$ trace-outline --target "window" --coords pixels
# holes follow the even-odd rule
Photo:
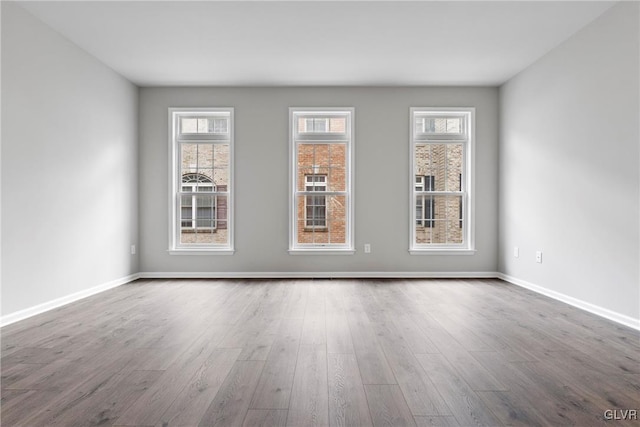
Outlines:
[[[474,148],[474,109],[446,109],[412,108],[411,113],[411,178],[413,184],[411,188],[411,253],[473,253],[473,203],[472,190],[473,186],[472,171]]]
[[[233,127],[233,109],[226,109],[170,109],[171,136],[170,140],[172,176],[170,203],[171,212],[170,237],[170,253],[233,253],[232,203]]]
[[[226,209],[222,205],[218,210],[217,202],[217,198],[199,197],[196,193],[198,192],[211,193],[217,190],[210,178],[204,175],[189,173],[182,176],[182,192],[186,194],[192,194],[182,196],[181,211],[181,222],[182,232],[203,232],[215,230],[218,226],[217,221],[221,215],[224,220],[225,218]],[[226,228],[226,221],[221,222],[222,228]]]
[[[303,132],[311,132],[326,133],[328,128],[329,128],[328,119],[324,118],[310,118],[304,120],[304,128]]]
[[[306,204],[305,212],[306,212],[305,228],[316,228],[318,229],[327,227],[326,214],[326,196],[323,195],[319,196],[306,196],[305,200]],[[326,184],[327,175],[305,175],[305,191],[310,192],[326,192],[327,189]]]
[[[459,117],[429,117],[424,116],[420,117],[416,117],[415,121],[416,125],[415,127],[417,135],[424,134],[429,134],[433,135],[437,134],[441,135],[460,135],[462,131],[462,119]]]
[[[185,137],[191,135],[203,135],[228,134],[228,119],[224,118],[208,117],[181,117],[179,131],[181,136]]]
[[[353,143],[353,109],[303,109],[291,108],[290,113],[291,190],[290,197],[290,253],[307,253],[311,252],[332,253],[353,253],[352,161]]]
[[[422,227],[433,227],[433,203],[434,201],[432,197],[427,195],[420,195],[416,197],[416,225]],[[422,192],[431,191],[435,190],[434,180],[435,176],[416,176],[416,180],[415,189],[417,194],[422,194]]]

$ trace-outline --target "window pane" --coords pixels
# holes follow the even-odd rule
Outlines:
[[[202,185],[210,188],[214,182],[218,189],[222,186],[228,186],[229,178],[229,173],[230,151],[229,144],[195,144],[183,143],[181,146],[181,173],[183,177],[183,182],[196,182],[198,187]],[[189,181],[184,180],[185,176],[189,176]]]
[[[449,117],[418,117],[416,120],[416,133],[437,134],[458,134],[462,133],[462,118],[458,117],[451,118]]]
[[[308,174],[310,175],[305,175],[304,180],[304,191],[327,191],[327,175]]]
[[[197,156],[196,160],[198,169],[206,169],[204,168],[211,169],[213,166],[213,144],[197,144],[196,146]]]
[[[432,186],[429,188],[429,182],[425,182],[425,191],[460,191],[460,179],[463,169],[463,144],[446,144],[428,143],[428,144],[416,144],[415,172],[417,176],[430,176]]]
[[[434,216],[435,197],[426,195],[417,195],[415,205],[416,227],[431,227],[433,222]]]
[[[304,168],[300,168],[298,169],[297,180],[297,191],[307,191],[307,189],[309,185],[306,179],[307,176],[313,175],[313,168],[311,167],[306,167]]]
[[[439,220],[433,220],[433,226],[430,228],[431,232],[431,243],[438,244],[442,244],[447,243],[446,238],[446,227],[447,221]]]
[[[183,175],[187,170],[196,172],[198,165],[198,144],[186,144],[182,143],[180,147],[181,153],[181,168]]]
[[[196,196],[182,196],[181,217],[181,223],[182,227],[181,232],[180,242],[184,244],[224,244],[228,243],[227,221],[227,196],[203,195]]]
[[[181,174],[183,182],[187,182],[194,183],[194,187],[200,186],[198,184],[204,183],[210,187],[213,182],[213,149],[211,144],[181,144]]]
[[[195,226],[193,219],[193,213],[192,196],[183,196],[180,198],[181,202],[180,208],[181,218],[181,228],[194,228]]]
[[[334,133],[338,134],[346,132],[346,117],[302,117],[298,118],[297,127],[298,133]]]
[[[415,149],[415,169],[414,171],[416,176],[438,176],[438,170],[444,167],[444,144],[416,144]],[[438,160],[438,151],[441,151],[442,158]]]
[[[433,228],[437,228],[433,236],[433,243],[461,243],[463,234],[460,225],[460,220],[462,196],[433,196],[432,208]],[[451,225],[457,225],[453,228]]]
[[[458,244],[462,243],[463,237],[463,229],[460,225],[460,221],[446,221],[447,226],[446,241],[447,243]]]
[[[458,231],[461,228],[460,223],[462,219],[462,196],[446,196],[446,219],[454,222],[457,226]]]
[[[338,244],[342,244],[346,243],[346,222],[347,224],[346,215],[347,209],[346,196],[327,196],[327,217],[329,232],[329,243]]]
[[[212,134],[216,133],[220,134],[224,134],[228,133],[229,127],[229,119],[224,117],[193,117],[189,118],[180,118],[180,132],[184,134]]]
[[[181,227],[193,227],[193,221],[192,196],[181,196]]]
[[[299,130],[299,132],[312,132],[314,128],[314,119],[310,118],[306,119],[300,119]]]
[[[417,134],[424,133],[425,125],[425,118],[423,117],[416,117],[415,120],[414,132]]]
[[[345,133],[346,131],[346,120],[343,116],[339,118],[331,118],[330,121],[330,127],[329,132],[334,133]]]
[[[326,133],[328,130],[329,120],[327,119],[315,119],[314,122],[314,131],[317,132]]]
[[[330,144],[313,144],[314,150],[314,160],[313,165],[323,168],[328,168],[330,164],[329,161],[330,148]]]
[[[463,237],[463,223],[460,216],[462,212],[462,196],[423,196],[417,195],[415,200],[416,218],[415,228],[416,232],[416,243],[432,243],[441,244],[452,243],[450,244],[462,243]]]
[[[305,201],[306,205],[305,210],[305,227],[326,227],[327,225],[326,218],[327,220],[326,196],[306,196]]]
[[[346,196],[300,196],[297,198],[298,216],[297,222],[298,226],[297,242],[302,244],[323,243],[328,243],[342,244],[346,243]]]
[[[446,149],[446,170],[445,191],[461,191],[460,181],[463,170],[463,148],[462,144],[447,144]]]
[[[211,120],[212,124],[211,129],[212,127],[212,132],[217,133],[228,133],[228,119],[224,118],[215,118]]]
[[[213,180],[220,190],[221,186],[228,186],[230,177],[229,176],[230,148],[229,144],[213,144]]]
[[[432,229],[433,228],[427,227],[423,227],[422,225],[416,224],[415,234],[416,242],[416,243],[421,244],[427,244],[431,243]]]
[[[198,122],[197,129],[197,133],[210,133],[211,131],[209,127],[210,121],[209,119],[205,118],[198,118],[197,121]]]
[[[329,158],[329,191],[346,191],[346,183],[347,147],[343,144],[328,144]]]
[[[215,228],[215,203],[216,201],[214,196],[195,196],[196,202],[196,228]]]
[[[309,117],[305,118],[300,118],[298,121],[298,133],[324,133],[328,132],[329,128],[329,118],[323,117]]]
[[[297,161],[298,175],[297,173],[298,182],[297,186],[298,191],[313,191],[307,188],[310,182],[304,180],[308,175],[320,175],[324,176],[329,191],[346,191],[346,160],[347,162],[346,147],[344,144],[308,144],[300,143],[298,146],[298,156]]]
[[[182,118],[180,122],[180,131],[183,133],[197,133],[198,125],[197,119],[193,118]]]

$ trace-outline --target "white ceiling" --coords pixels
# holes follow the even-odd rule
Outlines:
[[[531,64],[611,7],[613,2],[510,2],[352,1],[348,2],[312,1],[275,2],[269,1],[197,1],[79,1],[69,2],[21,2],[24,8],[79,46],[136,84],[142,86],[188,85],[499,85]]]

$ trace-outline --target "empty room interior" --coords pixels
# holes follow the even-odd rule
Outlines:
[[[6,426],[555,426],[638,425],[640,406],[640,3],[633,1],[449,1],[5,1],[1,1],[1,425]]]

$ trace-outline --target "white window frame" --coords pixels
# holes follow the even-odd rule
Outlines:
[[[475,255],[475,113],[475,107],[455,108],[412,107],[410,111],[410,193],[409,252],[413,255]],[[462,187],[456,192],[433,192],[433,196],[456,194],[462,196],[463,240],[461,244],[452,244],[416,243],[416,192],[415,157],[417,144],[430,143],[440,144],[455,143],[462,143],[463,149],[463,172]],[[460,134],[416,132],[416,120],[424,116],[445,117],[463,117],[463,127]]]
[[[329,108],[304,107],[289,107],[289,167],[290,171],[289,184],[289,254],[294,255],[314,254],[333,255],[350,255],[355,253],[354,244],[354,205],[353,201],[354,175],[354,108],[333,107]],[[299,143],[310,144],[342,143],[346,145],[345,174],[345,191],[332,192],[328,191],[322,193],[327,196],[337,195],[346,197],[346,210],[345,217],[346,223],[344,244],[302,244],[297,242],[298,224],[296,200],[298,196],[306,196],[312,192],[298,191],[298,172],[297,168],[298,148]],[[329,132],[319,132],[314,129],[307,131],[305,122],[305,130],[298,132],[298,119],[317,118],[331,118],[334,117],[345,117],[345,133]],[[305,202],[305,225],[306,223],[306,200]]]
[[[172,255],[232,255],[234,251],[234,136],[234,108],[169,108],[169,208],[169,247],[168,252]],[[228,242],[224,244],[186,244],[180,243],[181,224],[180,199],[183,186],[190,183],[182,183],[181,168],[181,143],[214,144],[229,144],[229,180],[226,191],[221,193],[212,181],[213,193],[203,193],[194,195],[222,194],[227,196],[227,222]],[[210,133],[180,133],[180,118],[198,118],[211,117],[216,118],[216,116],[229,119],[226,132]]]

